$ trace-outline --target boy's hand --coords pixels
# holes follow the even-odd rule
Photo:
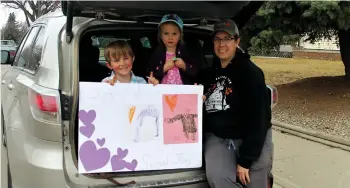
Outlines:
[[[184,61],[180,58],[177,58],[175,62],[175,66],[177,66],[179,68],[183,69],[185,72],[186,68],[186,65]]]
[[[113,79],[109,80],[104,81],[107,83],[108,83],[113,86],[117,80],[117,75],[114,75]]]
[[[151,72],[149,77],[148,78],[148,83],[151,84],[155,85],[159,84],[159,81],[154,77],[153,76],[153,72]]]
[[[175,66],[174,60],[167,60],[164,65],[163,71],[164,73],[171,69]]]

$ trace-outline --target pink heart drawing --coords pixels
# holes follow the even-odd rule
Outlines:
[[[97,141],[98,145],[102,147],[103,146],[105,142],[105,138],[99,139],[98,137]]]
[[[131,163],[127,162],[125,163],[125,167],[130,170],[134,171],[136,169],[138,162],[137,160],[133,159]]]
[[[121,170],[125,168],[126,161],[121,159],[120,158],[119,156],[115,155],[113,157],[112,155],[111,162],[112,170],[115,171]]]
[[[94,124],[90,124],[89,126],[81,126],[79,129],[80,133],[87,137],[87,138],[91,138],[91,137],[95,130],[95,128]]]
[[[117,154],[120,159],[124,159],[126,157],[128,153],[128,149],[123,150],[120,148],[117,149]]]
[[[92,124],[96,117],[96,113],[95,110],[90,110],[87,112],[84,110],[80,110],[79,113],[79,118],[85,126],[90,126],[88,125]]]
[[[93,141],[89,140],[89,141],[84,142],[81,146],[79,150],[79,155],[81,163],[82,163],[85,170],[88,171],[99,169],[103,167],[109,162],[110,156],[110,151],[106,148],[97,149],[95,144]]]

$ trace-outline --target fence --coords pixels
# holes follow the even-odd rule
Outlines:
[[[271,51],[269,52],[250,52],[250,55],[255,56],[271,57],[289,58],[293,58],[293,52],[285,52]]]
[[[334,51],[330,50],[326,51],[327,50],[294,50],[291,52],[281,52],[275,51],[265,52],[258,52],[252,53],[254,52],[249,52],[251,56],[257,56],[270,57],[289,58],[294,58],[313,59],[329,60],[336,61],[341,61],[341,56],[339,51],[335,50]]]

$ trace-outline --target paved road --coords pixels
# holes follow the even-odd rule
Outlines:
[[[350,153],[340,149],[334,148],[310,141],[298,137],[280,133],[281,132],[274,131],[273,133],[275,148],[274,164],[273,169],[276,181],[284,187],[291,188],[350,188]]]

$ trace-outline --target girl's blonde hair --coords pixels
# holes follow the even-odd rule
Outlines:
[[[177,27],[180,33],[180,38],[179,43],[183,43],[183,35],[184,35],[182,31],[181,32],[181,28],[176,24],[171,22],[166,22],[159,26],[158,31],[158,40],[159,44],[163,44],[164,45],[161,37],[162,29],[165,24],[171,24]]]
[[[104,51],[104,55],[105,59],[108,63],[110,63],[112,58],[114,59],[118,59],[122,56],[127,57],[134,57],[134,54],[132,49],[130,45],[126,41],[122,40],[118,40],[113,42],[112,42],[107,45]]]

